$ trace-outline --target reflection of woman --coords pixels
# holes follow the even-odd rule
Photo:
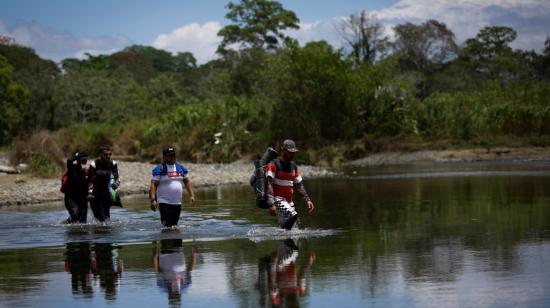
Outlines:
[[[93,292],[91,278],[92,277],[91,270],[91,252],[89,243],[66,243],[66,250],[65,271],[71,273],[71,285],[73,294],[78,294],[91,295]]]
[[[292,239],[288,239],[281,242],[278,250],[274,251],[270,258],[267,281],[268,279],[269,291],[272,304],[277,305],[293,306],[298,304],[298,298],[305,294],[306,286],[306,276],[315,259],[315,254],[312,252],[309,257],[308,262],[298,270],[296,264],[298,257],[298,247]],[[268,290],[262,290],[262,284],[260,280],[258,285],[260,292]],[[266,265],[265,260],[268,258],[262,258],[259,263]],[[260,267],[260,279],[266,275],[261,275],[262,269]],[[265,305],[265,302],[260,304]]]
[[[123,271],[123,263],[118,254],[119,247],[113,247],[111,243],[96,243],[93,248],[92,265],[92,271],[96,279],[99,278],[101,288],[105,289],[105,295],[106,299],[116,299],[116,290],[120,282],[121,275]]]
[[[195,247],[192,247],[192,251],[191,255],[186,265],[185,256],[183,252],[181,239],[172,239],[170,240],[161,240],[160,247],[155,246],[153,252],[153,268],[157,275],[157,285],[168,293],[168,297],[171,303],[179,302],[181,297],[181,293],[191,285],[191,273],[196,263],[196,254]]]

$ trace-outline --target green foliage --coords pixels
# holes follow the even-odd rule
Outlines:
[[[274,90],[277,94],[271,125],[275,138],[284,138],[289,135],[299,140],[308,140],[308,143],[319,144],[324,140],[347,139],[352,138],[360,129],[360,119],[356,112],[357,108],[357,102],[351,94],[349,85],[352,80],[352,68],[351,63],[343,60],[339,51],[335,51],[328,43],[323,41],[309,43],[302,48],[295,45],[289,45],[282,53],[280,58],[270,76]]]
[[[278,48],[281,41],[284,42],[290,38],[285,35],[283,31],[289,29],[299,29],[299,20],[294,12],[284,9],[282,5],[279,1],[264,0],[241,0],[239,5],[230,1],[226,7],[229,11],[225,17],[233,22],[233,23],[224,27],[217,34],[223,38],[218,48],[218,53],[223,54],[227,53],[227,47],[233,44],[239,44],[243,47],[261,48],[265,48],[269,50],[274,50]]]
[[[13,68],[10,66],[5,57],[0,55],[0,139],[0,145],[4,145],[8,143],[12,140],[13,136],[17,134],[20,126],[23,119],[24,111],[28,103],[29,98],[29,94],[27,90],[17,83],[13,81],[12,76]]]
[[[429,143],[434,147],[511,144],[549,145],[550,137],[550,39],[541,55],[533,51],[513,50],[510,46],[518,34],[509,27],[489,27],[482,29],[461,48],[456,45],[453,32],[443,23],[432,20],[416,25],[408,23],[395,26],[396,36],[393,42],[384,37],[374,17],[364,13],[351,15],[342,29],[351,50],[351,56],[325,42],[310,42],[302,46],[288,37],[286,30],[298,28],[298,18],[275,0],[242,0],[237,4],[229,2],[227,18],[232,22],[219,33],[223,40],[219,46],[220,58],[198,66],[195,56],[188,52],[172,53],[152,47],[135,45],[110,55],[86,55],[86,59],[64,59],[61,71],[54,62],[41,59],[32,49],[18,45],[11,39],[0,36],[0,146],[12,144],[14,139],[28,141],[30,135],[41,145],[41,130],[55,131],[55,141],[67,154],[81,147],[93,153],[101,144],[112,144],[116,155],[133,155],[139,158],[155,158],[166,143],[175,145],[184,160],[227,162],[261,152],[268,146],[287,138],[296,139],[304,150],[307,161],[336,166],[346,159],[357,158],[371,151],[394,149],[417,150]],[[43,150],[31,147],[20,151],[25,159],[46,163],[47,157],[31,156]],[[386,54],[388,45],[394,47],[392,54]]]
[[[141,139],[144,144],[153,144],[157,153],[163,144],[174,144],[178,146],[180,155],[184,158],[199,161],[231,161],[240,157],[256,146],[260,136],[265,133],[263,124],[270,113],[267,102],[241,97],[228,97],[223,99],[179,106],[171,112],[164,115],[143,132]]]
[[[63,172],[62,168],[60,168],[58,164],[53,163],[54,159],[50,155],[46,153],[37,152],[30,155],[31,156],[27,159],[28,171],[34,175],[40,177],[45,178],[49,178],[57,176]]]
[[[402,56],[401,58],[404,68],[422,71],[429,71],[442,64],[449,61],[455,56],[458,51],[458,47],[455,41],[455,35],[444,23],[434,20],[429,20],[419,25],[415,25],[411,23],[407,23],[395,26],[396,39],[395,44],[396,52]]]
[[[422,105],[419,115],[420,131],[424,134],[429,136],[457,138],[467,140],[502,134],[519,135],[550,135],[550,105],[548,105],[548,95],[550,95],[550,88],[548,83],[521,84],[521,83],[505,86],[494,83],[486,89],[469,93],[445,93],[435,94],[427,98]]]
[[[71,153],[79,149],[87,150],[92,156],[96,154],[100,146],[105,145],[113,145],[120,134],[120,129],[113,125],[98,123],[94,123],[92,124],[76,124],[66,128],[61,129],[57,131],[54,138],[57,144],[60,146],[64,153]]]

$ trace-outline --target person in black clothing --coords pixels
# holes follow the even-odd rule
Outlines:
[[[100,157],[90,164],[89,173],[89,179],[88,194],[90,201],[91,208],[95,218],[99,221],[102,222],[110,219],[110,208],[113,204],[113,199],[111,195],[110,189],[116,189],[120,186],[119,175],[116,161],[112,160],[111,159],[112,152],[109,146],[102,146],[100,149]]]
[[[88,185],[87,166],[88,154],[84,151],[75,152],[72,157],[67,160],[67,166],[66,181],[64,189],[65,196],[64,198],[65,206],[70,216],[69,217],[66,222],[69,223],[86,223],[87,217],[87,193]]]

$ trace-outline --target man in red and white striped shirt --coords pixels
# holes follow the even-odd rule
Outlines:
[[[298,150],[293,140],[288,139],[283,142],[281,155],[269,163],[266,167],[267,187],[268,205],[270,206],[269,211],[271,215],[277,215],[280,227],[289,230],[293,227],[297,217],[297,213],[293,201],[293,196],[294,190],[298,191],[306,201],[308,210],[311,213],[314,209],[314,205],[307,193],[302,182],[302,177],[299,170],[294,161],[295,154]]]

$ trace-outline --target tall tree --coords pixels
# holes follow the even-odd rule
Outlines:
[[[419,25],[409,23],[398,25],[394,27],[396,37],[395,44],[396,52],[401,55],[403,61],[406,69],[416,70],[422,72],[427,72],[437,68],[454,58],[457,55],[458,47],[455,41],[455,35],[444,23],[434,20],[429,20]]]
[[[13,67],[13,80],[27,89],[30,95],[28,103],[23,113],[23,120],[26,124],[22,128],[27,132],[43,129],[56,129],[55,120],[57,112],[55,103],[52,98],[53,86],[60,71],[56,64],[52,61],[43,59],[38,56],[33,49],[18,44],[11,38],[0,39],[0,55],[5,56],[7,60]]]
[[[280,42],[290,40],[282,31],[289,29],[299,29],[299,20],[294,12],[284,9],[282,5],[279,1],[264,0],[242,0],[239,4],[230,2],[225,6],[229,11],[225,16],[234,23],[224,27],[218,32],[218,36],[222,37],[222,41],[218,47],[217,53],[224,54],[227,52],[227,48],[234,44],[240,44],[241,47],[264,48],[268,50],[272,50],[276,49],[280,46]]]
[[[535,70],[530,67],[534,60],[533,53],[524,52],[520,50],[514,51],[510,45],[517,37],[516,31],[512,28],[500,26],[494,26],[481,29],[475,37],[467,40],[460,56],[465,59],[473,72],[486,79],[496,80],[505,83],[514,80],[518,80],[530,75]]]
[[[466,41],[464,51],[467,55],[476,59],[477,60],[488,60],[512,52],[512,49],[509,44],[517,38],[517,32],[511,28],[500,26],[494,26],[492,27],[486,27],[480,30],[476,37]]]
[[[383,35],[383,27],[374,14],[370,14],[364,10],[359,13],[353,14],[341,21],[341,23],[337,26],[341,36],[344,40],[351,50],[351,55],[355,61],[362,64],[367,63],[371,64],[384,54],[388,46],[388,37]]]
[[[23,119],[23,113],[29,98],[29,94],[27,90],[12,80],[13,67],[7,62],[6,58],[0,55],[0,120],[0,145],[4,145],[11,141],[18,132],[19,125]]]
[[[167,51],[154,48],[155,47],[137,45],[133,45],[124,49],[124,51],[131,52],[141,56],[152,64],[156,71],[161,72],[174,72],[175,70],[174,60],[172,54]]]

